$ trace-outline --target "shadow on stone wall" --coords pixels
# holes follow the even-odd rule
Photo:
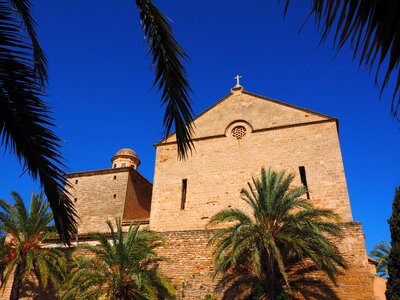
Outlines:
[[[52,287],[50,283],[49,284],[45,289],[43,288],[38,287],[35,283],[30,280],[24,284],[20,295],[20,299],[40,300],[59,299],[59,298],[53,287]]]
[[[338,300],[339,298],[333,288],[322,279],[320,273],[319,276],[315,276],[316,268],[311,266],[301,268],[297,265],[295,271],[289,272],[292,295],[291,299],[307,299],[330,300]],[[254,298],[255,294],[262,293],[262,285],[259,278],[256,276],[243,265],[236,268],[235,270],[219,279],[214,292],[221,295],[223,300],[256,299],[266,299],[264,298]]]

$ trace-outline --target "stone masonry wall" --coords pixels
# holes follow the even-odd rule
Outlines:
[[[124,204],[123,213],[122,219],[126,222],[132,220],[145,220],[149,219],[150,215],[151,200],[152,192],[152,184],[136,171],[130,170],[129,178],[127,183],[126,194],[126,199]]]
[[[170,263],[160,265],[161,269],[172,281],[177,290],[178,299],[183,299],[188,300],[192,299],[201,300],[208,294],[212,294],[220,299],[224,293],[215,290],[218,280],[212,281],[212,275],[214,271],[212,257],[212,249],[206,246],[214,230],[194,230],[192,231],[171,231],[162,233],[167,242],[166,246],[159,251],[160,254],[170,259]],[[345,237],[340,244],[340,250],[349,265],[349,269],[342,275],[338,279],[338,286],[333,286],[337,299],[350,300],[374,300],[374,295],[372,282],[373,277],[369,271],[364,241],[364,237],[360,223],[351,222],[342,225],[345,232]],[[326,278],[319,273],[320,278]],[[239,294],[236,299],[242,299]],[[319,299],[312,296],[310,299]],[[327,299],[334,299],[330,297]]]
[[[259,177],[262,166],[272,168],[277,171],[285,170],[296,175],[293,185],[300,186],[299,166],[305,166],[308,185],[311,199],[317,206],[332,209],[342,217],[342,221],[347,222],[352,220],[351,211],[338,137],[336,123],[332,121],[322,123],[291,127],[280,129],[248,133],[243,138],[238,140],[229,136],[199,140],[195,142],[195,153],[185,161],[176,160],[176,144],[158,145],[157,150],[150,224],[152,229],[158,231],[168,231],[198,229],[203,229],[210,217],[222,209],[233,207],[246,209],[246,203],[240,199],[240,190],[247,187],[247,182],[251,181],[252,176]],[[182,179],[187,179],[186,207],[181,211]]]
[[[209,240],[215,230],[193,230],[191,231],[170,231],[161,233],[166,242],[165,246],[158,249],[160,255],[168,258],[170,262],[160,264],[160,270],[171,279],[177,291],[177,299],[184,300],[203,300],[207,294],[211,294],[219,299],[223,299],[224,291],[217,288],[218,279],[213,281],[212,278],[214,271],[212,255],[212,248],[207,246]],[[334,286],[330,284],[336,294],[335,297],[331,296],[323,299],[328,300],[336,299],[345,300],[374,300],[373,282],[374,276],[369,269],[361,224],[356,222],[342,224],[345,235],[339,246],[340,251],[344,256],[349,268],[344,274],[338,277],[338,285]],[[5,293],[0,295],[0,299],[8,299],[12,282],[10,281],[6,288]],[[33,299],[56,299],[46,296],[35,296]],[[326,277],[321,274],[313,274],[310,276],[326,279]],[[86,252],[78,249],[77,254],[86,256]],[[323,298],[310,296],[308,299],[320,300]],[[235,299],[243,299],[240,294]],[[20,299],[31,299],[30,297],[23,297]],[[224,299],[235,300],[229,297]],[[300,296],[299,299],[305,299]]]
[[[232,92],[199,115],[195,117],[194,122],[195,129],[193,138],[201,138],[219,135],[225,135],[228,126],[237,120],[245,120],[251,125],[254,130],[265,128],[271,128],[290,124],[294,124],[332,119],[331,117],[310,111],[281,102],[247,92],[239,89],[240,90],[232,90]],[[176,136],[173,134],[167,138],[167,142],[176,141]]]
[[[130,168],[117,168],[115,169],[109,169],[105,172],[94,171],[92,172],[73,173],[68,175],[68,180],[72,187],[69,191],[74,202],[79,218],[79,226],[78,233],[80,234],[97,231],[100,232],[108,231],[108,227],[105,221],[109,219],[113,221],[116,216],[122,218]]]

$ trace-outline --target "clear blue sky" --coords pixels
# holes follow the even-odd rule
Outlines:
[[[298,31],[307,16],[309,1],[293,2],[287,17],[283,18],[283,6],[274,1],[188,1],[155,1],[170,18],[177,38],[192,60],[186,65],[191,85],[194,91],[192,99],[195,113],[199,113],[227,94],[234,83],[233,76],[240,73],[243,77],[242,83],[246,90],[339,118],[341,145],[354,219],[362,222],[369,251],[377,241],[390,238],[387,221],[390,215],[395,186],[400,184],[399,159],[400,140],[399,125],[389,115],[390,95],[388,90],[379,101],[379,89],[374,86],[374,76],[352,61],[352,53],[346,48],[336,56],[332,48],[331,40],[319,47],[319,36],[311,20],[299,35]],[[63,152],[70,172],[111,167],[110,157],[120,148],[129,147],[137,151],[142,162],[139,171],[152,181],[154,169],[155,150],[152,145],[162,137],[162,124],[163,110],[160,106],[160,97],[152,87],[153,75],[136,8],[133,0],[60,1],[36,0],[34,14],[39,27],[39,38],[48,58],[50,78],[47,101],[52,108],[58,127],[57,134],[64,139]],[[28,199],[31,191],[38,191],[38,186],[26,174],[20,177],[22,169],[14,157],[7,152],[0,159],[0,198],[10,199],[9,193],[14,189]]]

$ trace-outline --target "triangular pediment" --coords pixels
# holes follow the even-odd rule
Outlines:
[[[268,98],[242,90],[237,91],[233,91],[208,109],[193,119],[194,129],[194,139],[225,135],[228,128],[236,122],[244,122],[251,126],[253,131],[284,127],[310,123],[328,120],[336,120],[335,118]],[[175,142],[175,133],[172,133],[167,139],[161,142]]]

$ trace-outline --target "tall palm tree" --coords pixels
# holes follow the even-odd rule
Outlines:
[[[158,271],[158,263],[164,261],[164,258],[158,256],[155,250],[163,244],[159,235],[150,231],[146,228],[140,229],[139,225],[134,227],[131,225],[126,233],[123,232],[120,219],[116,219],[116,232],[111,222],[107,221],[110,231],[110,240],[107,236],[100,234],[94,234],[95,239],[99,244],[95,246],[91,245],[83,245],[82,248],[88,250],[87,257],[77,258],[75,268],[65,284],[62,293],[62,299],[73,299],[77,298],[96,299],[101,296],[110,299],[126,300],[141,299],[168,299],[174,296],[174,288],[165,276]]]
[[[39,179],[53,212],[56,227],[62,238],[67,242],[76,231],[76,214],[74,207],[65,190],[66,182],[63,170],[65,168],[60,151],[60,140],[53,132],[54,124],[47,106],[43,99],[45,95],[47,79],[47,60],[37,38],[34,21],[30,12],[32,7],[30,0],[0,0],[0,131],[1,145],[13,152],[24,166],[25,170],[35,179]],[[166,106],[164,121],[165,132],[167,136],[174,125],[177,137],[178,153],[179,158],[185,158],[193,145],[191,138],[192,132],[192,111],[190,101],[191,90],[186,77],[186,72],[181,61],[189,58],[173,37],[171,28],[167,19],[150,0],[136,0],[136,4],[139,10],[142,27],[148,43],[156,73],[154,84],[162,91],[161,96],[162,104]]]
[[[331,31],[334,30],[334,45],[339,51],[348,41],[354,54],[353,58],[359,57],[359,66],[363,64],[370,70],[376,66],[375,84],[380,81],[381,94],[387,86],[392,73],[394,73],[395,86],[392,97],[391,112],[393,116],[398,117],[398,112],[400,105],[400,6],[398,0],[311,0],[311,9],[309,17],[314,15],[316,24],[321,31],[321,42],[325,41]],[[378,76],[382,66],[385,70],[383,80],[379,80]],[[285,14],[288,7],[291,0],[286,0]]]
[[[391,248],[390,244],[386,241],[381,241],[379,244],[375,245],[373,249],[369,254],[369,256],[370,256],[378,261],[377,270],[378,275],[382,277],[388,277],[388,261]]]
[[[46,289],[48,282],[55,279],[56,274],[60,267],[64,266],[66,262],[64,255],[60,250],[52,248],[46,248],[42,246],[42,241],[54,233],[48,232],[47,227],[52,220],[52,213],[48,212],[49,207],[48,203],[42,194],[32,194],[31,198],[29,212],[26,207],[23,200],[18,193],[14,192],[11,194],[16,204],[12,205],[4,200],[0,200],[0,207],[3,211],[0,212],[0,225],[7,234],[3,239],[2,254],[0,258],[1,281],[0,286],[3,290],[9,281],[13,280],[10,299],[18,299],[24,283],[29,279],[36,278],[38,286],[36,288],[40,290]]]
[[[234,208],[221,211],[212,217],[209,223],[210,226],[219,225],[228,225],[217,230],[209,244],[215,246],[214,255],[216,269],[215,276],[227,274],[237,274],[232,272],[245,266],[249,269],[249,273],[255,278],[257,284],[252,286],[258,295],[261,291],[269,299],[274,299],[290,292],[292,287],[290,275],[288,271],[289,264],[293,261],[308,265],[324,272],[332,282],[336,284],[336,277],[346,265],[337,247],[330,241],[330,237],[342,238],[342,231],[338,223],[339,217],[330,210],[315,208],[311,202],[302,197],[307,192],[305,188],[290,188],[295,175],[285,175],[285,172],[276,172],[262,168],[261,173],[261,179],[253,178],[253,184],[248,183],[248,189],[241,189],[241,198],[248,204],[251,214]]]

